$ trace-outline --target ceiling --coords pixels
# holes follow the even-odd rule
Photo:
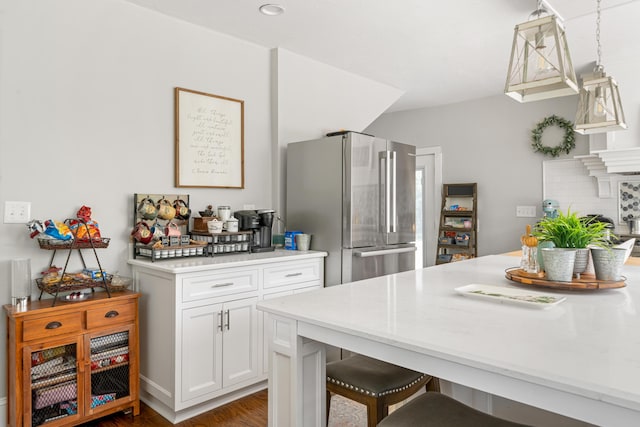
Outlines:
[[[454,103],[501,94],[504,88],[514,26],[526,21],[537,5],[536,0],[395,0],[126,0],[140,6],[269,48],[280,48],[400,89],[406,93],[387,111],[396,111]],[[596,59],[596,0],[544,0],[546,4],[564,20],[570,52],[577,73],[591,71]],[[634,53],[638,47],[631,44],[640,40],[640,0],[602,0],[601,28],[602,62],[606,68],[608,51],[624,49]],[[257,10],[262,3],[279,3],[287,11],[281,16],[265,16]]]

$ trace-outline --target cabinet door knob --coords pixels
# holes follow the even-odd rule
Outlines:
[[[45,329],[56,329],[62,326],[62,323],[57,321],[55,321],[48,323],[45,327]]]
[[[119,312],[114,310],[111,310],[106,313],[104,317],[107,318],[113,318],[119,315]]]

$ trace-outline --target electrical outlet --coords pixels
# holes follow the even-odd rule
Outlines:
[[[536,206],[517,206],[516,209],[516,217],[532,217],[532,218],[536,217]]]
[[[243,207],[244,210],[255,210],[255,205],[253,204],[244,204]]]
[[[21,223],[26,224],[30,219],[31,203],[22,201],[5,201],[4,218],[4,223]]]

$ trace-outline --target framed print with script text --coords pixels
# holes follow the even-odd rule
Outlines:
[[[182,88],[175,88],[175,187],[199,187],[244,189],[244,101]]]

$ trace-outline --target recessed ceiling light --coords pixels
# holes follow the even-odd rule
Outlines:
[[[285,10],[284,7],[278,4],[265,4],[259,7],[260,12],[266,15],[270,16],[274,16],[282,14]]]

